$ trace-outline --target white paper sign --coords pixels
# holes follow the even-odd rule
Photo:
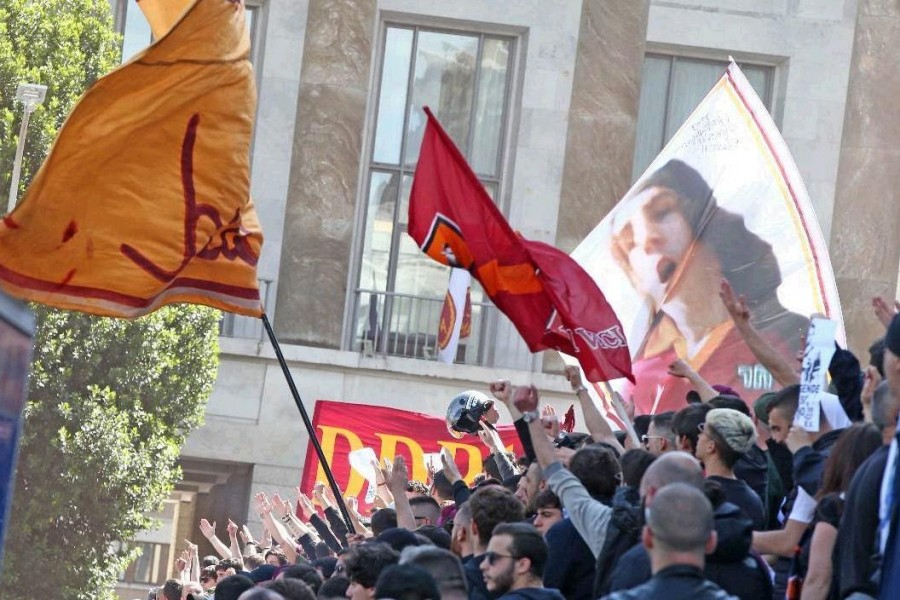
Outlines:
[[[819,430],[819,425],[821,408],[820,393],[825,389],[827,370],[835,350],[835,334],[837,330],[836,322],[822,318],[812,318],[808,331],[800,375],[800,388],[798,409],[795,415],[794,424],[799,426],[808,431],[814,432]]]

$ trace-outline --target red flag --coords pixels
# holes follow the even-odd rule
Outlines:
[[[512,230],[456,147],[426,107],[428,122],[424,135],[409,202],[409,233],[425,253],[443,264],[469,270],[498,308],[512,321],[532,352],[553,348],[577,358],[589,381],[597,382],[622,377],[632,379],[630,355],[622,328],[614,312],[590,276],[566,254],[546,244],[526,240]]]

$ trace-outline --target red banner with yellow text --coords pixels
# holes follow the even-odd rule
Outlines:
[[[366,481],[362,475],[350,467],[348,453],[366,447],[372,448],[380,459],[392,459],[398,454],[403,455],[409,468],[410,478],[424,482],[427,478],[425,455],[439,452],[445,447],[451,451],[463,477],[469,484],[482,469],[482,460],[487,457],[488,451],[475,434],[456,441],[449,433],[443,418],[398,409],[360,404],[319,400],[315,406],[313,425],[336,481],[346,495],[359,497],[361,507],[365,505]],[[324,472],[316,456],[313,446],[309,443],[300,487],[309,495],[316,481],[326,481]],[[524,452],[512,425],[497,428],[506,447],[518,456]]]

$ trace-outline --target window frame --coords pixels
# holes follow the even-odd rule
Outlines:
[[[415,56],[419,35],[421,31],[478,37],[476,64],[480,65],[486,38],[501,39],[510,42],[510,57],[507,70],[495,176],[478,175],[480,182],[495,186],[494,201],[502,213],[507,213],[513,170],[516,133],[520,110],[525,55],[527,51],[527,29],[504,25],[382,11],[372,57],[364,134],[357,186],[354,234],[352,238],[340,349],[355,352],[364,352],[357,346],[358,304],[363,292],[360,285],[370,195],[371,177],[374,172],[398,174],[401,192],[395,207],[386,285],[386,291],[375,292],[387,302],[394,293],[398,264],[401,233],[398,228],[404,175],[414,175],[415,165],[405,165],[409,112],[404,111],[400,156],[396,165],[375,162],[374,157],[376,133],[381,102],[381,87],[384,73],[387,33],[390,28],[413,30],[411,61],[407,82],[406,103],[408,107],[413,91]],[[496,316],[492,314],[482,318],[480,330],[471,333],[480,337],[477,365],[490,365],[494,356],[489,333],[496,329]],[[480,93],[481,69],[479,65],[475,75],[471,114],[474,115]],[[391,322],[391,311],[384,307],[380,316],[379,327]],[[466,141],[467,149],[472,144],[475,122],[474,117],[470,122]],[[383,356],[393,356],[386,341],[374,353]],[[483,303],[492,308],[489,299],[485,298]]]
[[[721,67],[723,73],[730,60],[734,60],[741,67],[747,66],[765,70],[767,91],[766,96],[760,98],[776,122],[780,126],[782,102],[781,92],[786,69],[786,58],[782,58],[748,53],[741,54],[712,50],[648,44],[643,60],[649,57],[669,60],[669,74],[666,87],[665,107],[662,126],[664,140],[663,149],[668,142],[665,138],[665,133],[668,129],[670,117],[669,111],[675,80],[672,74],[678,61],[700,63]],[[632,183],[643,173],[636,171],[634,162],[637,156],[639,142],[636,137],[632,161]],[[635,124],[636,136],[639,132],[638,123],[641,115],[637,113]]]

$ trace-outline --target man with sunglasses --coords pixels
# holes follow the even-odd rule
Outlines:
[[[480,566],[488,591],[496,598],[503,600],[562,600],[563,596],[558,590],[544,588],[542,579],[547,557],[547,546],[539,532],[531,525],[523,523],[504,523],[495,527],[486,551],[481,561]]]

